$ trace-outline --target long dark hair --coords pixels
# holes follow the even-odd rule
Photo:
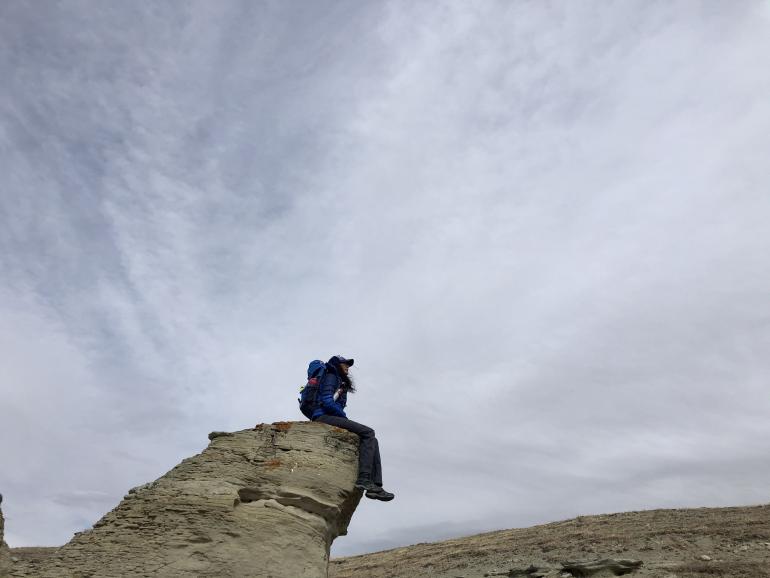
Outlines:
[[[335,372],[339,378],[342,388],[345,392],[354,393],[356,390],[354,381],[350,375],[343,372],[340,367],[339,359],[335,356],[330,359],[329,363],[333,368]]]
[[[343,388],[345,392],[351,393],[355,393],[356,389],[355,390],[355,385],[353,379],[349,374],[345,374],[340,371],[339,374],[341,383]]]

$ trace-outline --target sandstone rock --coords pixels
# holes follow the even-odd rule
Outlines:
[[[319,423],[303,422],[280,422],[230,434],[216,431],[204,452],[187,459],[154,482],[131,489],[121,503],[87,531],[79,534],[47,560],[36,576],[47,577],[78,576],[121,577],[125,576],[210,577],[326,578],[330,545],[337,536],[344,535],[362,493],[353,489],[357,473],[358,437],[350,432]]]
[[[0,576],[5,576],[9,573],[10,559],[10,552],[4,540],[4,520],[1,508],[0,511]],[[2,496],[0,493],[0,504],[2,504]]]

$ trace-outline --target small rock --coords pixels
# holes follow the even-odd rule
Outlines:
[[[19,558],[15,556],[10,557],[11,561],[15,563],[19,561]]]
[[[702,561],[710,561],[713,559],[709,556],[704,554],[705,555],[702,555],[698,558]]]
[[[744,552],[749,550],[751,548],[747,545],[746,545],[739,547],[739,551]]]

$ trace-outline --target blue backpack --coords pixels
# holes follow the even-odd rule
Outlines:
[[[309,363],[307,374],[307,383],[301,387],[298,400],[300,411],[310,420],[314,411],[318,403],[320,386],[326,371],[326,364],[322,361],[318,360],[314,360]]]

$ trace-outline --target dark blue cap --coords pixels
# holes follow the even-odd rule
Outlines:
[[[354,363],[354,359],[348,359],[341,355],[336,355],[329,359],[329,363],[333,365],[345,364],[352,367]]]

